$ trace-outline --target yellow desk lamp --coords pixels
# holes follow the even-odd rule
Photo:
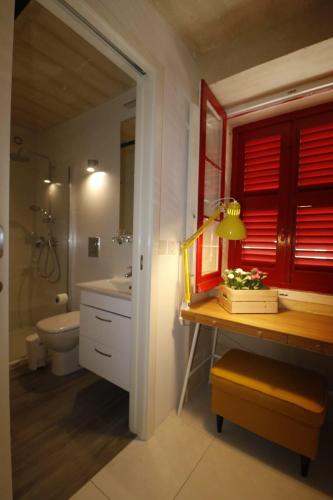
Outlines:
[[[218,237],[230,240],[240,240],[246,238],[246,229],[244,223],[239,217],[241,209],[240,204],[233,198],[222,198],[214,202],[218,204],[215,210],[203,225],[189,238],[181,243],[181,247],[183,258],[184,280],[184,302],[188,305],[191,299],[190,280],[188,256],[188,250],[192,247],[195,242],[218,216],[222,212],[226,214],[222,221],[218,225],[215,232]]]

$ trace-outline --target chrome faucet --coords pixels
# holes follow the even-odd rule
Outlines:
[[[124,276],[125,277],[127,278],[132,277],[132,266],[129,266],[128,268],[128,272],[125,273]]]

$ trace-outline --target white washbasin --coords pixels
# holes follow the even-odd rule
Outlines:
[[[116,294],[131,296],[132,285],[132,281],[130,277],[128,278],[120,276],[115,276],[115,277],[107,279],[88,282],[76,284],[81,288],[94,290],[111,295]]]
[[[108,280],[107,280],[110,287],[122,292],[125,292],[131,294],[132,286],[132,281],[131,277],[128,277],[116,276],[112,278]]]

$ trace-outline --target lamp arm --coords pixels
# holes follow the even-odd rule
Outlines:
[[[181,245],[183,260],[184,282],[184,299],[187,304],[189,304],[191,299],[190,282],[190,277],[188,259],[188,251],[195,242],[203,233],[206,229],[218,216],[221,212],[225,210],[224,205],[219,205],[209,218],[191,237],[184,241]]]
[[[197,239],[206,229],[218,216],[223,210],[224,212],[224,206],[220,205],[216,208],[216,209],[203,225],[189,238],[183,242],[182,241],[181,248],[185,248],[189,249],[194,243]]]

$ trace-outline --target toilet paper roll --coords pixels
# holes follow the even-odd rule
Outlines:
[[[55,301],[57,304],[62,305],[67,304],[68,300],[68,294],[66,293],[59,293],[61,294],[57,294],[56,297]]]

